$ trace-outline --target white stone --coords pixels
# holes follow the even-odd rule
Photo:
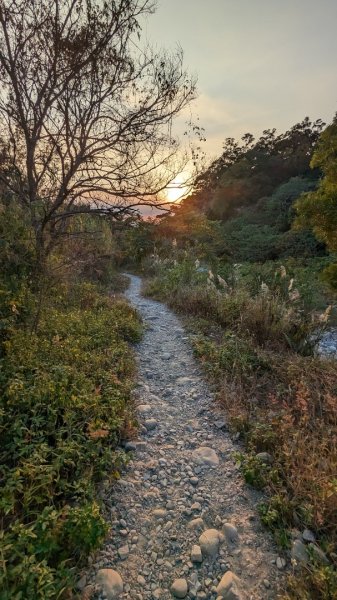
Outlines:
[[[154,509],[152,514],[156,519],[160,519],[164,518],[167,514],[167,511],[165,509],[157,508],[159,509]]]
[[[306,547],[300,540],[297,539],[293,541],[291,551],[291,557],[298,563],[306,564],[308,561],[308,556],[307,552]]]
[[[314,533],[310,530],[309,529],[305,529],[302,534],[302,537],[304,541],[308,542],[315,543],[315,537]]]
[[[191,561],[197,563],[201,563],[202,561],[202,554],[201,547],[197,545],[195,545],[192,547],[191,554]]]
[[[201,465],[206,465],[215,467],[219,465],[219,458],[215,451],[211,448],[206,446],[202,446],[195,449],[192,454],[192,458],[196,464]]]
[[[171,587],[171,591],[174,597],[179,598],[185,598],[188,592],[188,585],[186,579],[185,579],[179,578],[181,579],[176,579],[173,583]]]
[[[227,600],[244,600],[244,596],[240,593],[240,581],[236,575],[233,572],[229,571],[225,573],[216,589],[216,592],[220,598]]]
[[[229,546],[234,546],[238,545],[239,541],[239,537],[238,532],[236,528],[233,524],[226,522],[228,523],[224,523],[223,528],[226,541]]]
[[[277,557],[276,561],[276,565],[279,570],[283,570],[285,568],[286,564],[286,560],[282,557]]]
[[[118,549],[118,553],[121,560],[125,560],[129,554],[129,547],[130,546],[126,545],[119,548]]]
[[[214,558],[217,556],[219,550],[220,542],[223,541],[223,536],[218,530],[214,529],[210,529],[203,532],[199,538],[199,544],[201,548],[203,556]]]
[[[140,414],[145,414],[151,412],[151,405],[147,404],[142,404],[137,406],[137,409]]]
[[[120,596],[123,592],[123,581],[121,577],[118,572],[112,569],[100,569],[97,574],[97,582],[102,588],[108,600],[114,600]]]
[[[144,577],[142,575],[138,575],[137,577],[137,581],[141,586],[145,586],[146,585],[146,581]]]

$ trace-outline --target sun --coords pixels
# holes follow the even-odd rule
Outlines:
[[[178,203],[189,191],[189,186],[186,184],[188,177],[186,174],[182,173],[175,177],[165,189],[165,196],[169,202]]]

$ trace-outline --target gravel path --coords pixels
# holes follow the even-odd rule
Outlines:
[[[211,393],[197,366],[185,332],[177,317],[164,305],[140,296],[140,278],[131,275],[131,283],[126,295],[141,314],[146,325],[144,338],[137,348],[139,367],[139,383],[136,393],[141,430],[139,439],[128,443],[126,448],[133,451],[133,458],[121,480],[115,485],[108,499],[108,504],[111,508],[112,530],[105,547],[93,565],[92,576],[102,589],[97,598],[124,598],[164,600],[174,597],[207,599],[224,597],[229,600],[268,599],[275,598],[284,566],[267,531],[260,525],[256,507],[261,496],[244,485],[232,454],[236,449],[227,431],[223,413],[217,408]],[[120,576],[125,584],[122,591]]]

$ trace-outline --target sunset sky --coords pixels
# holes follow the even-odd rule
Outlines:
[[[195,103],[193,112],[200,117],[200,124],[205,127],[207,140],[204,147],[209,155],[214,156],[220,154],[223,140],[229,136],[237,137],[248,131],[258,135],[263,129],[275,127],[282,131],[308,115],[313,119],[321,118],[329,123],[337,109],[337,0],[214,0],[158,0],[157,12],[148,18],[144,30],[146,37],[156,45],[172,49],[179,43],[184,50],[186,67],[198,77],[199,98]]]

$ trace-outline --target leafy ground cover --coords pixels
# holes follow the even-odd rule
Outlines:
[[[99,545],[107,530],[97,497],[97,486],[102,479],[115,478],[125,461],[125,455],[116,447],[127,430],[134,425],[130,395],[135,367],[130,343],[140,339],[141,326],[137,313],[123,300],[100,291],[96,285],[85,283],[71,284],[63,284],[46,300],[37,332],[33,332],[22,315],[27,308],[27,298],[16,298],[4,288],[1,295],[2,335],[0,384],[1,394],[0,417],[0,474],[2,491],[0,503],[1,521],[0,554],[1,565],[0,586],[0,600],[29,600],[61,598],[73,588],[77,570],[87,555]]]
[[[272,277],[266,265],[249,270],[247,266],[232,268],[231,279],[200,271],[200,266],[187,257],[180,263],[156,263],[152,269],[153,275],[147,282],[143,293],[166,302],[179,313],[185,316],[191,331],[195,351],[218,392],[218,400],[225,408],[230,428],[244,443],[245,451],[238,454],[237,459],[247,483],[265,490],[265,499],[260,508],[261,520],[272,530],[281,549],[287,552],[297,534],[308,527],[314,534],[325,556],[313,551],[309,564],[302,568],[295,564],[284,597],[288,600],[336,600],[337,596],[337,391],[337,371],[335,362],[314,357],[313,340],[328,321],[330,310],[308,312],[304,307],[313,301],[301,292],[301,282],[290,275],[285,267],[274,268]],[[262,280],[258,269],[264,270],[268,284]],[[259,453],[266,453],[262,459]]]

